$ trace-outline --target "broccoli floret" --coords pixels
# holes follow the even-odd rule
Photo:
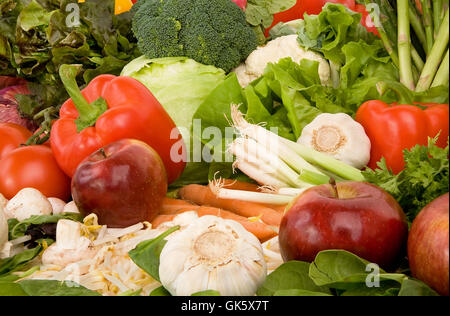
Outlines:
[[[133,20],[133,31],[138,40],[140,51],[150,58],[173,57],[186,56],[204,64],[213,65],[223,69],[228,72],[239,65],[257,46],[257,38],[251,27],[247,24],[244,12],[233,2],[229,0],[140,0],[138,6],[133,8],[134,15]]]

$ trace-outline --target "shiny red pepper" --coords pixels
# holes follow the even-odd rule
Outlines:
[[[371,156],[369,167],[373,169],[377,169],[377,163],[384,157],[388,166],[396,174],[404,169],[404,159],[403,150],[412,148],[417,145],[428,145],[428,137],[435,137],[439,134],[437,145],[443,148],[447,145],[447,141],[449,136],[449,104],[390,105],[378,100],[365,102],[359,109],[356,116],[356,120],[363,125],[372,145]]]
[[[62,65],[60,69],[60,76],[71,98],[63,104],[60,113],[60,119],[53,124],[51,132],[51,146],[57,161],[61,168],[68,176],[72,177],[80,163],[87,157],[94,152],[110,143],[127,138],[140,140],[146,143],[156,150],[162,159],[166,168],[169,183],[174,182],[183,172],[185,165],[185,158],[178,162],[171,158],[171,151],[176,143],[183,153],[184,144],[173,121],[158,101],[147,88],[135,79],[128,77],[118,77],[111,75],[101,75],[92,80],[81,93],[75,81],[78,69],[75,65]],[[171,138],[171,133],[175,130],[177,138]]]

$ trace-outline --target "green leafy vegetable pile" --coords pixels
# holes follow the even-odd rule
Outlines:
[[[436,145],[437,138],[434,139],[430,138],[428,146],[416,146],[410,150],[405,150],[404,155],[406,163],[405,169],[397,175],[393,174],[388,168],[384,159],[378,163],[379,169],[374,171],[369,169],[364,172],[364,176],[368,181],[381,187],[394,196],[400,204],[411,222],[426,205],[449,191],[449,145],[444,150]]]
[[[265,36],[265,30],[272,25],[274,18],[274,14],[282,12],[290,9],[296,4],[296,0],[269,0],[271,1],[263,0],[247,0],[247,6],[245,11],[247,23],[251,25],[258,36],[258,40],[260,44],[264,44],[267,40]]]
[[[247,24],[245,13],[234,3],[228,0],[141,0],[134,5],[132,10],[134,14],[132,26],[140,49],[148,58],[176,57],[185,56],[207,65],[213,65],[223,69],[228,72],[239,65],[258,46],[257,38],[251,27]]]
[[[19,279],[19,277],[12,275],[12,272],[19,271],[25,267],[28,263],[39,255],[43,249],[44,242],[47,246],[51,244],[56,240],[56,224],[61,219],[65,219],[77,221],[82,221],[82,216],[77,213],[64,213],[56,215],[31,216],[30,218],[20,222],[15,219],[8,219],[9,240],[13,240],[27,235],[31,235],[31,240],[26,243],[26,249],[23,251],[9,258],[1,259],[0,262],[0,283],[2,280]]]
[[[438,296],[438,294],[421,281],[414,279],[403,273],[389,273],[361,258],[349,252],[342,250],[327,250],[319,253],[312,263],[293,261],[286,262],[269,275],[263,285],[257,291],[257,296]],[[159,281],[159,257],[166,241],[163,239],[180,227],[174,227],[153,240],[143,242],[129,253],[132,260],[153,277]],[[169,292],[162,286],[152,291],[151,296],[170,296]],[[221,294],[216,291],[212,290],[194,294],[192,296],[216,296]]]
[[[131,31],[131,13],[126,13],[115,16],[114,11],[114,0],[87,0],[83,3],[78,4],[76,0],[0,0],[0,75],[15,76],[22,77],[29,81],[28,87],[31,91],[32,95],[19,97],[20,109],[22,113],[31,117],[39,111],[52,106],[56,107],[64,102],[68,96],[59,78],[58,69],[61,64],[79,64],[83,66],[78,80],[80,85],[85,84],[98,75],[107,73],[119,75],[123,67],[131,60],[140,55],[135,39]]]
[[[319,253],[311,264],[306,262],[294,261],[286,262],[268,276],[265,282],[256,294],[262,296],[379,296],[438,296],[438,294],[422,282],[400,273],[388,273],[371,265],[365,260],[351,253],[341,250],[327,250]]]

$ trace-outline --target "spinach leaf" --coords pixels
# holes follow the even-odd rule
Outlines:
[[[174,232],[180,229],[180,226],[175,226],[162,234],[156,238],[151,240],[142,242],[134,249],[129,252],[130,258],[141,268],[145,271],[156,280],[160,283],[159,273],[160,255],[164,247],[167,242],[165,238]]]
[[[157,288],[150,293],[150,296],[173,296],[162,286]]]
[[[280,291],[291,291],[289,290],[307,291],[311,293],[315,293],[319,292],[325,294],[330,294],[329,288],[317,286],[309,276],[309,263],[297,261],[290,261],[282,265],[276,270],[269,275],[267,277],[263,285],[258,289],[257,294],[259,296],[271,296]],[[287,294],[287,292],[281,292],[281,294]],[[306,294],[306,291],[301,293]]]
[[[407,279],[405,280],[404,280],[400,289],[399,296],[439,296],[437,293],[424,283],[418,280],[412,279]]]
[[[21,268],[22,267],[27,263],[32,260],[40,253],[42,249],[42,245],[40,245],[36,247],[31,249],[28,249],[12,257],[0,260],[0,276],[16,270]]]
[[[214,290],[205,290],[207,291],[203,291],[192,294],[191,296],[221,296],[219,292]]]
[[[290,289],[286,290],[279,290],[274,293],[273,296],[331,296],[333,295],[322,292],[317,292],[299,289]]]
[[[81,222],[83,218],[81,214],[77,213],[62,213],[64,214],[48,215],[34,215],[27,219],[23,221],[19,222],[11,222],[10,235],[12,240],[24,236],[28,228],[33,225],[39,225],[56,223],[62,219],[66,219]]]
[[[364,283],[349,285],[347,290],[338,291],[340,296],[398,296],[400,289],[401,284],[397,282],[393,281],[386,281],[384,282],[380,282],[379,286],[375,287],[369,287]]]
[[[371,270],[367,271],[366,270],[370,262],[367,261],[349,252],[341,250],[327,250],[319,253],[316,257],[314,261],[310,266],[309,275],[318,286],[326,286],[337,289],[348,289],[354,287],[355,284],[365,284],[368,277],[370,277]],[[407,277],[402,274],[388,274],[380,268],[378,276],[381,282],[385,280],[392,280],[401,283]]]
[[[102,296],[98,293],[90,290],[74,282],[68,281],[46,280],[23,280],[18,282],[18,283],[26,294],[30,296]]]
[[[3,296],[28,296],[28,294],[24,291],[20,285],[20,284],[9,281],[0,281],[0,297]]]

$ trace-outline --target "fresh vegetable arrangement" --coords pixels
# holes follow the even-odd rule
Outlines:
[[[428,296],[449,295],[449,73],[448,69],[449,1],[419,1],[169,0],[63,0],[0,0],[0,296]]]

